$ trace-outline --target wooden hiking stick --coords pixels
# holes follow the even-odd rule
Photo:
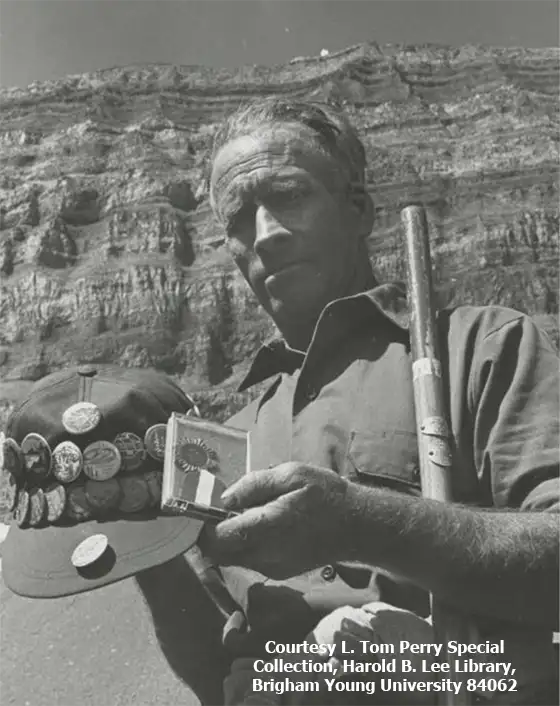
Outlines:
[[[412,205],[401,210],[401,220],[406,234],[408,296],[410,316],[410,334],[415,408],[422,491],[423,497],[445,502],[452,502],[452,459],[449,424],[446,418],[441,364],[439,354],[439,343],[437,338],[435,308],[433,296],[429,234],[425,211],[422,206]],[[462,643],[472,642],[473,632],[464,618],[445,606],[441,606],[432,596],[432,618],[437,641],[443,644],[442,661],[448,663],[452,669],[445,675],[455,681],[461,681],[463,686],[459,694],[449,692],[442,694],[438,702],[450,706],[463,706],[472,703],[473,694],[466,691],[465,674],[455,674],[454,659],[447,651],[448,641],[453,640]]]

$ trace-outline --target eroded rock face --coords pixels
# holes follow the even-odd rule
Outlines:
[[[106,70],[2,91],[0,115],[0,281],[0,381],[28,380],[77,362],[161,368],[198,393],[207,410],[219,419],[247,398],[231,394],[258,343],[273,331],[223,249],[222,235],[210,217],[205,180],[212,137],[223,116],[242,100],[266,93],[335,100],[343,104],[362,135],[368,157],[368,186],[376,207],[376,221],[368,245],[379,279],[404,278],[404,262],[398,211],[411,200],[425,203],[432,229],[435,272],[441,303],[499,303],[530,312],[557,339],[558,283],[558,50],[381,46],[369,43],[323,57],[303,57],[278,68],[246,67],[233,71],[155,65]]]

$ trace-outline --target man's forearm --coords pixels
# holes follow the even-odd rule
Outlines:
[[[382,489],[366,489],[360,487],[361,503],[349,526],[349,542],[356,550],[353,558],[380,566],[404,576],[435,594],[438,598],[467,612],[539,625],[558,629],[558,580],[559,546],[558,515],[551,513],[524,513],[512,511],[480,510],[395,493]]]

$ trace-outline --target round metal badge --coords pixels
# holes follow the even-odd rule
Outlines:
[[[47,505],[47,520],[49,523],[56,522],[63,515],[66,504],[66,490],[63,485],[57,483],[53,483],[47,487],[44,492]]]
[[[29,493],[23,489],[18,492],[18,501],[13,513],[16,524],[20,527],[24,527],[28,520],[30,508],[30,504]]]
[[[147,485],[151,497],[151,501],[150,505],[153,507],[159,507],[161,503],[163,472],[156,470],[151,470],[144,473],[143,477]]]
[[[121,498],[121,488],[116,477],[110,479],[101,481],[87,480],[85,486],[85,492],[89,505],[100,514],[116,509],[119,505]]]
[[[97,534],[89,537],[80,543],[74,550],[71,556],[71,561],[74,567],[79,568],[84,568],[96,562],[105,552],[108,546],[108,538],[102,534]]]
[[[216,452],[200,438],[190,438],[177,442],[175,457],[176,462],[185,472],[194,472],[203,469],[214,471],[218,469],[218,458]]]
[[[39,526],[46,518],[48,509],[47,507],[47,503],[44,492],[41,488],[36,488],[30,491],[29,496],[30,507],[29,512],[29,522],[30,526],[35,527]]]
[[[79,485],[73,486],[68,486],[67,491],[65,513],[69,519],[79,522],[86,521],[92,518],[93,512],[87,500],[84,485]]]
[[[39,434],[33,432],[26,435],[21,444],[21,450],[23,455],[27,479],[32,483],[40,484],[49,475],[51,468],[51,450],[48,443],[44,437]]]
[[[151,502],[151,496],[149,492],[147,484],[141,476],[126,476],[119,478],[122,494],[118,509],[125,514],[138,512],[150,506]]]
[[[115,476],[121,467],[122,463],[121,454],[113,443],[103,440],[93,442],[84,449],[83,454],[83,466],[84,472],[91,480],[102,481],[107,480]]]
[[[166,439],[167,426],[161,423],[151,426],[146,432],[144,438],[144,444],[148,454],[155,460],[161,462],[164,460]]]
[[[14,439],[8,437],[3,440],[3,467],[7,472],[15,477],[18,481],[23,480],[25,467],[23,454],[19,445]]]
[[[8,473],[6,488],[6,504],[10,512],[14,510],[17,505],[18,501],[18,494],[19,490],[17,481],[14,475]]]
[[[66,409],[62,416],[62,423],[64,427],[69,433],[77,435],[85,434],[94,430],[98,425],[101,419],[101,413],[98,407],[94,403],[84,401],[76,403]]]
[[[78,478],[81,472],[83,465],[83,460],[82,453],[79,447],[71,441],[63,441],[56,446],[52,453],[52,469],[54,477],[62,483],[68,483],[72,482]]]
[[[122,467],[125,472],[131,472],[139,469],[146,458],[146,451],[142,439],[132,432],[122,432],[116,436],[113,442],[120,452],[122,459]]]

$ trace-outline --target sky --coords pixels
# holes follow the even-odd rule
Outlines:
[[[0,0],[0,86],[25,86],[33,82],[106,68],[151,62],[219,67],[232,67],[250,64],[276,65],[294,57],[319,54],[322,48],[334,51],[362,42],[422,44],[427,42],[456,46],[469,43],[503,46],[543,47],[559,46],[559,5],[557,0]]]

